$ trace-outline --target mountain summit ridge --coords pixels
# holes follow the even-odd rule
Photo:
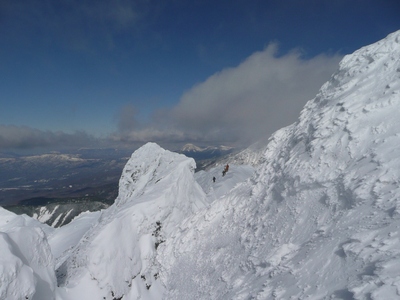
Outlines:
[[[217,201],[208,209],[193,216],[174,238],[166,242],[160,259],[167,272],[168,299],[181,299],[200,293],[202,299],[301,299],[311,297],[318,299],[396,299],[400,293],[400,270],[397,263],[400,258],[400,235],[397,229],[400,225],[400,190],[398,183],[400,176],[400,158],[398,154],[400,142],[400,123],[397,112],[400,106],[400,59],[400,30],[378,43],[365,47],[344,58],[338,70],[329,82],[323,85],[316,98],[307,103],[297,122],[276,132],[270,139],[266,148],[259,146],[264,163],[257,168],[256,175]],[[167,255],[180,250],[181,256]],[[189,244],[180,242],[189,239],[193,241]],[[195,273],[194,280],[188,281]]]

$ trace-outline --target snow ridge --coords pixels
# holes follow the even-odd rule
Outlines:
[[[329,299],[398,299],[400,294],[400,270],[397,266],[400,258],[400,191],[399,187],[400,169],[399,145],[400,135],[398,112],[400,105],[400,30],[377,43],[363,48],[344,58],[337,73],[321,89],[316,98],[308,102],[301,114],[298,122],[275,133],[264,153],[265,163],[258,168],[256,176],[213,204],[209,209],[190,218],[173,240],[168,240],[161,248],[159,260],[166,270],[164,281],[167,288],[167,299]]]

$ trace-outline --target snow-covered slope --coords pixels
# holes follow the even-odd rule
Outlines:
[[[162,279],[167,288],[166,299],[400,299],[400,118],[400,30],[377,43],[363,48],[344,58],[337,73],[321,89],[316,98],[308,103],[302,112],[298,122],[274,134],[264,154],[265,164],[261,165],[256,176],[213,204],[207,211],[199,213],[185,222],[178,233],[161,246],[158,258],[164,270]]]
[[[149,143],[136,151],[125,166],[119,184],[120,188],[118,197],[113,206],[103,212],[95,225],[86,232],[76,247],[69,249],[61,256],[57,263],[57,274],[61,288],[58,296],[63,299],[120,299],[135,299],[141,298],[159,299],[164,287],[158,281],[160,269],[155,260],[157,247],[167,239],[173,230],[177,228],[183,219],[206,205],[206,198],[204,193],[193,177],[195,166],[194,160],[181,155],[164,150],[155,144]]]
[[[266,159],[264,153],[268,145],[269,137],[266,137],[254,143],[245,149],[237,153],[228,155],[227,157],[219,160],[216,163],[217,166],[222,166],[227,164],[244,165],[255,166],[253,167],[259,166],[265,163]]]
[[[206,194],[208,203],[211,203],[228,193],[237,185],[244,182],[250,178],[254,174],[255,170],[252,166],[246,165],[230,165],[229,170],[224,177],[222,174],[224,167],[214,167],[207,171],[203,170],[195,173],[195,180],[199,183],[203,190]],[[216,178],[214,183],[213,178]]]

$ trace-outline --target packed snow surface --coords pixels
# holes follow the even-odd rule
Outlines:
[[[84,213],[65,226],[52,228],[26,216],[18,216],[0,208],[0,299],[55,299],[59,300],[94,299],[116,300],[151,299],[400,299],[400,118],[400,31],[343,58],[338,70],[313,99],[307,103],[296,123],[278,131],[266,142],[259,141],[243,152],[224,161],[212,169],[194,174],[195,164],[193,159],[163,149],[151,142],[134,152],[123,170],[119,185],[119,195],[112,206],[100,212]],[[221,172],[227,162],[231,165],[225,177]]]

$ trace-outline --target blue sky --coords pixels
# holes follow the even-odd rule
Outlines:
[[[400,3],[396,0],[297,0],[254,1],[244,0],[229,1],[139,0],[92,1],[82,0],[23,0],[0,2],[0,150],[41,148],[54,149],[65,147],[134,146],[150,140],[171,146],[191,142],[202,145],[213,144],[245,145],[295,121],[306,101],[313,98],[321,86],[335,70],[342,56],[381,39],[390,33],[400,29]]]

